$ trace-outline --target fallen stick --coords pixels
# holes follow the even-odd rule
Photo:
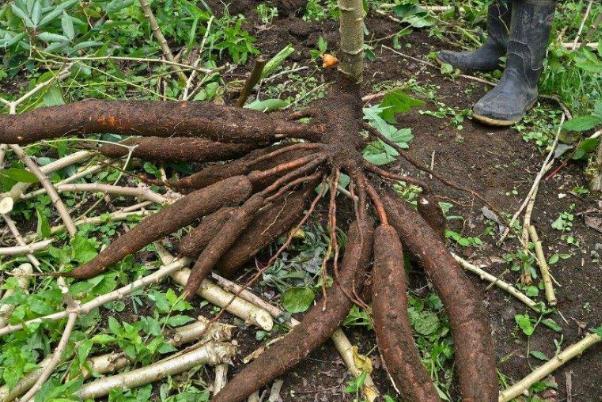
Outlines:
[[[273,327],[273,322],[272,318],[268,312],[231,293],[226,291],[209,280],[204,280],[197,291],[197,295],[219,307],[224,308],[230,313],[242,319],[246,322],[254,325],[266,331],[270,331]],[[190,269],[185,268],[171,274],[172,279],[180,285],[185,286],[190,275]]]
[[[174,375],[191,369],[196,366],[207,364],[216,365],[229,362],[235,353],[235,348],[232,344],[224,343],[210,342],[180,356],[176,359],[167,358],[156,363],[125,373],[99,379],[83,386],[77,393],[78,397],[82,399],[89,399],[98,398],[108,394],[114,388],[129,389],[157,381],[168,376]]]
[[[105,304],[115,300],[121,299],[138,289],[157,282],[163,278],[189,264],[191,260],[187,258],[180,258],[175,260],[171,263],[163,266],[153,273],[111,292],[97,297],[88,302],[81,305],[77,308],[77,313],[81,315],[89,313],[92,310]],[[47,321],[55,321],[68,317],[69,312],[65,310],[29,320],[19,324],[9,325],[0,329],[0,336],[12,333],[20,330],[30,325]]]
[[[536,229],[532,224],[529,228],[529,234],[535,246],[536,256],[537,261],[539,266],[544,284],[546,299],[550,306],[555,306],[557,302],[548,264],[543,250],[542,243],[539,238]]]
[[[200,340],[205,342],[214,341],[220,342],[227,341],[231,339],[234,326],[215,322],[210,324],[210,328],[206,329],[210,321],[200,315],[196,322],[180,327],[176,328],[171,335],[166,334],[167,340],[165,341],[175,347],[198,340],[200,336],[204,337]],[[127,366],[130,361],[123,352],[112,352],[106,354],[95,356],[88,358],[84,367],[80,372],[83,379],[87,379],[91,377],[92,373],[99,374],[107,374],[121,369]],[[50,360],[49,356],[39,364],[40,368],[29,373],[22,378],[15,386],[10,389],[5,385],[0,388],[0,402],[9,402],[14,400],[23,394],[32,387]]]
[[[267,402],[280,402],[282,399],[280,395],[281,390],[283,383],[283,381],[278,379],[274,381],[271,387],[269,396]]]
[[[34,243],[23,245],[25,246],[18,246],[6,247],[0,248],[0,256],[18,256],[28,254],[42,250],[46,249],[54,240],[50,239]]]
[[[502,280],[471,263],[452,253],[452,255],[457,262],[466,270],[476,274],[483,280],[487,281],[508,293],[535,311],[540,312],[539,304],[521,292],[512,285]]]
[[[598,146],[597,155],[592,165],[592,173],[590,181],[590,190],[593,192],[602,192],[602,140]],[[602,133],[602,131],[599,131],[589,138],[591,138]]]
[[[12,219],[9,214],[0,214],[6,223],[9,229],[15,238],[19,246],[27,246],[27,244],[23,238],[17,227],[15,223]],[[39,268],[40,264],[39,260],[33,255],[33,252],[28,252],[27,257],[30,262],[34,267]]]
[[[212,271],[212,277],[221,287],[258,306],[269,312],[275,318],[281,317],[284,313],[281,309],[267,302],[252,292]],[[362,374],[362,370],[356,366],[354,355],[354,348],[349,339],[339,327],[332,335],[331,339],[334,345],[344,362],[349,372],[352,376],[357,378]],[[365,397],[369,402],[373,402],[378,398],[380,394],[369,372],[366,376],[362,390]],[[299,321],[292,317],[289,320],[291,326],[299,325]]]
[[[602,337],[595,333],[591,333],[580,341],[570,346],[544,364],[533,371],[523,379],[500,393],[499,402],[508,402],[521,395],[525,391],[529,389],[533,384],[541,380],[565,364],[572,359],[580,355],[592,346],[602,341]]]
[[[26,155],[22,148],[16,144],[11,144],[10,147],[17,156],[39,180],[41,184],[46,190],[53,204],[63,221],[68,232],[71,237],[75,236],[77,230],[67,209],[55,189],[46,176],[32,159]]]
[[[32,272],[32,265],[25,263],[16,268],[11,271],[11,275],[16,278],[18,288],[27,294],[30,280],[30,275]],[[0,329],[6,326],[11,315],[16,306],[15,304],[7,304],[0,301]],[[7,289],[3,295],[2,300],[6,299],[14,294],[15,290],[11,289]]]
[[[126,187],[107,184],[95,183],[82,183],[80,184],[59,184],[55,187],[58,192],[91,192],[95,193],[98,192],[115,195],[119,195],[135,197],[141,200],[145,200],[161,204],[167,203],[168,201],[165,197],[160,194],[154,192],[147,188],[135,187]]]
[[[228,364],[218,364],[215,369],[215,378],[213,388],[213,394],[217,394],[221,389],[223,389],[227,382]]]
[[[80,226],[84,224],[94,224],[105,223],[108,221],[123,221],[135,216],[144,217],[156,212],[148,210],[125,212],[125,210],[115,212],[108,214],[99,216],[82,218],[77,220],[74,222],[76,226]],[[52,236],[65,230],[65,225],[59,225],[51,227],[50,232]],[[37,234],[33,233],[25,236],[24,240],[28,241],[32,241],[37,238]]]

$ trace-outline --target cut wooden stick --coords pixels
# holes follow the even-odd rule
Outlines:
[[[544,285],[545,293],[547,302],[551,306],[555,306],[557,302],[553,285],[552,279],[549,271],[549,267],[545,257],[543,249],[542,244],[537,233],[535,226],[531,225],[529,228],[529,235],[535,246],[536,257],[541,274]]]
[[[523,379],[500,393],[499,402],[508,402],[521,395],[525,391],[529,389],[533,384],[543,379],[569,361],[578,356],[594,345],[601,342],[602,338],[597,333],[591,333],[577,343],[570,346],[541,366],[536,369]]]
[[[259,81],[263,72],[263,70],[267,62],[263,57],[259,57],[255,62],[253,69],[250,74],[246,81],[238,99],[237,104],[238,107],[243,107],[245,104],[253,89]]]
[[[465,260],[457,255],[452,253],[452,255],[457,262],[466,270],[477,274],[481,279],[489,282],[499,288],[505,291],[535,311],[540,312],[539,304],[521,292],[513,286]]]
[[[19,266],[11,271],[11,275],[15,277],[17,282],[17,286],[22,292],[28,293],[28,289],[30,280],[33,269],[32,270],[32,265],[26,263]],[[0,301],[0,329],[6,326],[11,315],[16,306],[15,304],[7,304]],[[7,289],[3,295],[2,300],[6,299],[14,294],[15,290],[11,289]]]
[[[228,364],[220,364],[215,367],[215,378],[213,388],[213,394],[216,394],[223,389],[227,382]]]
[[[181,81],[185,83],[187,79],[186,75],[182,71],[178,64],[176,63],[172,52],[165,38],[162,33],[158,23],[154,14],[153,13],[149,3],[147,0],[138,0],[141,6],[144,14],[148,21],[154,36],[158,42],[166,59],[170,62],[170,65]]]
[[[95,193],[98,192],[108,194],[135,197],[141,200],[145,200],[161,204],[164,204],[168,202],[167,198],[147,188],[137,187],[127,187],[96,183],[82,183],[80,184],[59,184],[55,187],[58,192],[91,192]]]
[[[267,402],[280,402],[282,399],[280,395],[281,389],[283,385],[283,381],[281,380],[275,380],[272,385],[270,389],[270,393]]]
[[[97,297],[84,304],[80,305],[77,309],[78,314],[82,315],[88,313],[94,309],[112,301],[124,298],[136,290],[151,284],[159,282],[163,278],[189,264],[191,260],[187,258],[178,258],[171,263],[163,266],[153,273],[130,283],[109,293]],[[30,325],[47,321],[54,321],[67,318],[69,313],[66,309],[55,313],[29,320],[19,324],[9,325],[0,329],[0,336],[6,335],[20,330]]]
[[[53,239],[49,239],[38,242],[27,244],[23,246],[18,246],[6,247],[0,248],[0,256],[17,256],[29,254],[35,252],[46,249],[54,240]]]
[[[63,221],[68,232],[71,237],[74,237],[77,231],[69,212],[56,191],[46,176],[32,159],[26,155],[22,148],[16,144],[11,144],[10,147],[17,156],[38,179],[48,194],[53,204]]]
[[[77,393],[80,399],[89,399],[98,398],[107,395],[111,390],[116,388],[127,389],[133,388],[157,381],[168,376],[174,375],[191,369],[197,366],[206,364],[215,365],[221,364],[229,362],[235,353],[235,348],[232,344],[226,343],[210,342],[191,351],[183,354],[174,359],[170,358],[165,359],[153,364],[125,373],[99,379],[83,386]]]
[[[12,219],[8,214],[0,214],[6,223],[9,229],[15,238],[19,246],[27,246],[27,244],[20,233],[15,223]],[[28,259],[34,267],[39,268],[40,264],[39,260],[34,256],[32,251],[27,254]]]

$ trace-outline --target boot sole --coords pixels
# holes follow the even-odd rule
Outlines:
[[[534,106],[537,101],[537,98],[531,102],[525,109],[523,113],[519,118],[513,119],[497,119],[473,113],[473,118],[478,121],[486,125],[497,127],[508,127],[520,122],[526,113],[528,111]]]

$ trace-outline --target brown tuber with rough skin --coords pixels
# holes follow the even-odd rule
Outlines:
[[[242,156],[254,149],[263,145],[261,143],[253,144],[242,144],[224,143],[212,141],[201,138],[175,137],[168,138],[154,137],[148,137],[144,138],[130,138],[118,144],[105,144],[100,147],[98,151],[106,156],[116,158],[128,155],[132,146],[131,156],[154,162],[209,162],[226,160]]]
[[[246,176],[237,176],[196,191],[184,197],[157,213],[146,218],[131,230],[116,239],[93,260],[74,270],[63,275],[80,279],[87,279],[99,274],[111,265],[118,262],[126,256],[138,251],[148,244],[178,230],[178,229],[191,223],[200,217],[216,210],[224,205],[236,205],[248,198],[251,192],[251,184]]]
[[[354,286],[362,286],[357,280],[367,269],[370,260],[372,247],[372,222],[355,222],[350,226],[348,241],[338,277],[332,287],[328,290],[325,302],[317,301],[315,306],[305,315],[300,325],[295,326],[284,338],[276,343],[263,353],[254,361],[248,365],[237,375],[213,398],[211,402],[237,402],[245,400],[250,394],[266,385],[272,380],[283,374],[308,356],[311,352],[328,340],[347,315],[352,305],[352,301],[347,298],[346,294],[352,291]]]
[[[179,253],[184,256],[196,259],[214,236],[216,236],[219,231],[226,221],[228,221],[236,209],[229,207],[225,207],[205,217],[200,224],[190,231],[180,242],[178,246]]]
[[[209,242],[198,258],[192,269],[187,283],[183,292],[184,298],[191,299],[196,293],[202,281],[207,278],[213,268],[222,256],[236,241],[240,235],[247,227],[251,222],[256,213],[263,205],[265,201],[261,195],[255,194],[250,198],[240,207],[235,209],[231,217],[225,222],[216,235]]]
[[[489,323],[483,319],[486,315],[473,286],[446,248],[440,237],[417,212],[413,210],[391,191],[387,191],[382,198],[390,223],[396,230],[403,243],[413,256],[419,261],[431,280],[444,305],[449,316],[453,338],[455,339],[455,359],[460,386],[460,393],[464,402],[496,402],[498,398],[498,386],[493,341]]]
[[[412,329],[407,312],[408,308],[406,275],[404,269],[404,259],[402,245],[394,227],[387,225],[380,225],[374,232],[374,255],[372,307],[375,331],[379,348],[387,370],[401,394],[404,400],[415,402],[437,402],[441,401],[431,379],[422,363],[412,335]]]
[[[276,120],[265,114],[254,110],[217,105],[210,103],[186,102],[116,101],[88,100],[70,104],[36,109],[24,114],[12,116],[0,115],[0,143],[17,144],[29,143],[51,138],[99,133],[112,133],[122,135],[168,137],[201,137],[222,142],[262,143],[290,137],[313,139],[320,138],[320,130],[316,128],[312,131],[304,125],[283,120]]]

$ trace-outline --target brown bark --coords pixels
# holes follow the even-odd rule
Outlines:
[[[212,212],[225,205],[237,205],[248,197],[251,192],[251,184],[246,176],[236,176],[192,193],[180,199],[171,205],[157,213],[146,218],[130,231],[116,239],[94,259],[66,275],[72,277],[83,279],[95,276],[111,265],[119,261],[128,255],[138,251],[148,244],[165,236],[189,224],[200,217]]]
[[[407,311],[408,307],[406,275],[404,269],[404,257],[401,243],[395,229],[388,225],[381,225],[375,231],[374,238],[373,301],[374,326],[379,348],[387,369],[404,400],[416,402],[439,402],[440,399],[434,386],[420,359],[419,353],[414,341]]]
[[[322,136],[318,129],[297,123],[276,119],[258,111],[205,103],[186,102],[116,101],[87,100],[70,104],[37,109],[20,115],[0,115],[0,143],[21,144],[68,135],[82,135],[94,133],[111,133],[124,135],[170,137],[201,137],[223,142],[246,142],[251,143],[271,141],[281,138],[293,137],[311,139],[318,139]]]
[[[234,245],[223,256],[217,266],[220,271],[227,277],[231,277],[236,274],[241,267],[261,250],[272,243],[281,235],[291,229],[302,217],[305,205],[314,186],[310,185],[304,190],[295,192],[287,196],[286,195],[278,199],[274,204],[260,212]]]
[[[236,242],[238,238],[251,222],[256,213],[264,205],[264,198],[256,194],[251,197],[240,207],[235,209],[231,217],[223,225],[219,231],[209,242],[198,258],[192,269],[183,293],[186,299],[191,299],[196,293],[201,283],[209,274],[213,268],[228,249]]]
[[[360,224],[356,222],[351,225],[349,232],[349,238],[338,279],[328,291],[325,305],[320,301],[305,315],[301,323],[293,328],[283,339],[275,344],[248,365],[226,385],[226,387],[213,398],[212,402],[237,402],[242,401],[255,391],[261,388],[293,367],[308,356],[310,352],[325,342],[337,328],[346,316],[352,304],[345,294],[343,287],[349,292],[358,278],[365,272],[370,261],[372,245],[372,224],[364,222]]]
[[[498,386],[496,370],[495,351],[489,323],[476,291],[446,248],[442,240],[421,216],[391,192],[387,192],[382,198],[391,224],[397,231],[403,243],[414,256],[418,259],[429,276],[449,315],[452,333],[455,340],[455,358],[462,400],[466,402],[496,402],[498,398]]]
[[[216,236],[219,231],[227,220],[229,220],[236,208],[231,208],[225,207],[205,217],[202,222],[187,234],[180,242],[178,248],[181,255],[196,259],[214,236]]]
[[[244,144],[222,143],[199,138],[179,137],[164,138],[158,137],[149,137],[145,138],[129,138],[121,143],[130,146],[136,146],[132,152],[132,156],[146,160],[156,162],[176,162],[180,161],[189,162],[209,162],[226,160],[242,156],[254,149],[259,147],[262,144]],[[128,155],[129,151],[127,147],[114,144],[106,144],[98,148],[100,152],[109,157],[120,157]]]

